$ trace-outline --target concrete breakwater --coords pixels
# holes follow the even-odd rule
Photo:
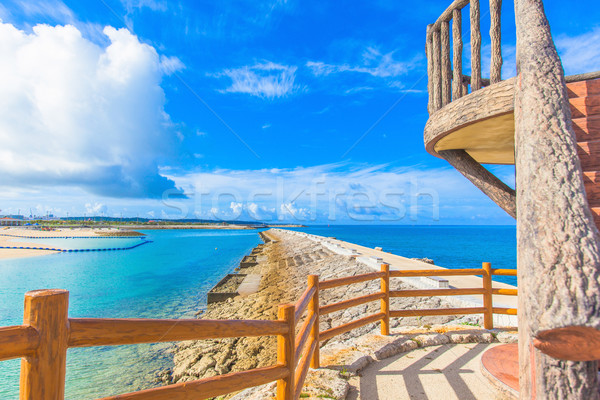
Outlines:
[[[276,319],[277,308],[279,304],[295,302],[306,287],[307,275],[316,273],[323,280],[372,272],[372,268],[358,261],[355,256],[335,252],[317,241],[283,230],[270,230],[261,234],[266,243],[253,253],[256,257],[256,265],[244,268],[247,274],[260,274],[262,278],[257,292],[244,296],[235,296],[225,301],[209,304],[201,319]],[[276,339],[272,337],[257,337],[183,342],[174,348],[174,367],[161,376],[168,382],[182,382],[274,364],[276,352]],[[325,330],[376,312],[379,307],[379,303],[370,303],[349,309],[328,314],[321,317],[319,330]],[[320,296],[322,304],[329,304],[360,295],[378,292],[379,282],[371,281],[323,291]],[[453,321],[479,322],[479,317],[473,316],[458,318],[446,316],[393,318],[391,327],[444,324]],[[450,308],[450,304],[438,298],[394,298],[391,302],[394,309],[428,308]],[[348,340],[378,331],[380,324],[371,324],[339,336],[332,340]],[[394,290],[415,288],[396,280],[392,285]]]

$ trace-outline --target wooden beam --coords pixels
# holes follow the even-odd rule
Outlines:
[[[365,295],[351,299],[346,300],[327,305],[320,307],[319,312],[321,315],[325,315],[334,312],[342,310],[371,302],[382,299],[386,296],[380,292],[372,294]]]
[[[32,355],[38,347],[40,342],[38,331],[30,326],[10,326],[0,328],[0,361],[28,356]]]
[[[396,298],[401,297],[418,297],[441,296],[469,295],[481,295],[485,294],[484,289],[480,288],[461,288],[459,289],[456,288],[452,289],[418,289],[408,290],[390,291],[390,297]]]
[[[409,270],[390,270],[390,277],[413,277],[436,276],[454,276],[477,275],[482,275],[486,272],[482,269],[444,269],[440,268],[440,269]]]
[[[419,309],[401,310],[391,311],[391,317],[406,317],[429,316],[456,315],[483,314],[486,310],[482,307],[475,307],[473,308],[451,308],[443,309],[445,308],[435,309]]]
[[[320,340],[324,341],[336,336],[360,327],[372,323],[377,322],[383,319],[386,316],[382,313],[378,313],[373,315],[372,315],[332,328],[325,331],[321,332],[320,336]]]
[[[308,306],[314,295],[316,288],[312,286],[308,286],[304,293],[303,293],[299,299],[295,304],[295,320],[298,321],[302,316],[308,307]]]
[[[515,190],[505,184],[476,161],[464,150],[444,150],[437,153],[450,163],[450,164],[474,184],[479,189],[498,205],[511,216],[515,219],[517,214],[516,205],[516,199]]]
[[[288,329],[287,325],[281,321],[241,320],[191,320],[125,319],[108,319],[76,318],[70,320],[71,330],[69,340],[69,347],[82,347],[164,342],[187,340],[195,340],[232,337],[261,336],[273,336],[285,333]]]
[[[241,372],[236,372],[193,381],[180,383],[162,387],[144,390],[136,392],[103,398],[98,400],[201,400],[208,399],[227,394],[247,388],[262,385],[280,379],[286,379],[288,376],[288,370],[284,366],[278,365],[274,365]]]
[[[373,273],[369,273],[352,276],[348,277],[333,279],[332,280],[320,281],[319,284],[320,289],[328,289],[346,285],[364,282],[374,280],[383,277],[383,272],[374,272]]]

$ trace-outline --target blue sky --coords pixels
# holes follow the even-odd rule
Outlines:
[[[403,2],[243,1],[160,1],[156,0],[7,1],[0,5],[0,84],[8,89],[0,97],[0,137],[7,145],[0,152],[1,212],[69,215],[94,214],[176,218],[189,217],[323,223],[509,224],[514,221],[444,162],[424,152],[422,134],[427,118],[425,27],[439,16],[450,1]],[[574,7],[566,2],[546,1],[547,13],[567,74],[600,70],[600,12],[590,0]],[[515,40],[512,2],[503,2],[503,26],[504,78],[514,75]],[[482,5],[483,55],[489,54],[487,6]],[[491,166],[492,171],[513,186],[513,166]]]

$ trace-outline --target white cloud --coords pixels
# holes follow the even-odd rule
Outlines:
[[[24,13],[28,16],[43,16],[51,18],[56,21],[65,24],[74,24],[77,20],[72,10],[61,1],[57,0],[42,0],[38,1],[23,1],[19,4]]]
[[[488,223],[501,222],[510,223],[511,219],[468,181],[451,168],[425,169],[418,167],[390,167],[386,165],[368,166],[339,163],[309,167],[301,167],[290,169],[232,170],[219,169],[211,171],[173,175],[168,176],[188,192],[194,209],[202,214],[211,208],[228,209],[233,213],[223,214],[227,219],[233,215],[242,219],[329,222],[376,221],[435,222],[440,209],[442,221],[456,223],[472,212],[466,207],[476,207],[489,214]],[[504,171],[509,183],[512,175]]]
[[[230,205],[230,207],[234,215],[239,216],[241,213],[243,208],[243,204],[241,203],[235,202],[231,202]]]
[[[590,31],[580,35],[575,36],[559,35],[555,40],[556,45],[564,67],[566,75],[578,74],[589,72],[594,72],[600,70],[600,26]]]
[[[353,65],[348,63],[338,64],[330,64],[319,61],[309,61],[305,64],[312,72],[315,76],[326,76],[331,74],[349,72],[367,74],[379,78],[397,77],[406,74],[414,65],[414,61],[397,61],[394,57],[394,51],[383,54],[377,49],[373,47],[368,47],[362,52],[361,65]]]
[[[227,69],[220,73],[213,75],[217,77],[221,77],[225,76],[231,79],[231,85],[221,92],[238,93],[244,93],[259,97],[270,98],[275,98],[284,97],[291,94],[301,88],[295,84],[295,80],[297,67],[267,62],[233,69]]]
[[[124,29],[105,28],[104,33],[111,42],[104,48],[84,38],[79,30],[71,25],[59,26],[37,25],[29,35],[10,24],[0,23],[0,140],[0,186],[13,185],[39,187],[59,185],[81,187],[95,194],[116,197],[160,197],[163,191],[174,188],[174,183],[158,173],[157,159],[168,155],[177,138],[169,116],[165,111],[165,94],[160,85],[167,68],[174,68],[179,64],[173,59],[161,58],[153,47],[140,42],[136,36]]]
[[[98,215],[102,214],[107,213],[108,209],[106,205],[101,203],[95,202],[97,203],[91,204],[89,203],[85,204],[85,206],[86,214],[93,215]]]
[[[165,11],[168,9],[168,5],[167,1],[155,0],[123,0],[122,2],[129,14],[136,9],[140,10],[145,7],[150,9],[154,11]]]

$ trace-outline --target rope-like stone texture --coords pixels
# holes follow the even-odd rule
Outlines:
[[[480,11],[479,0],[471,0],[470,5],[471,40],[471,90],[473,92],[481,88],[481,42],[480,19]]]
[[[500,180],[475,160],[464,150],[446,150],[439,152],[440,156],[447,160],[450,164],[475,185],[479,189],[511,216],[516,219],[516,206],[515,191]]]
[[[453,12],[452,24],[453,58],[453,69],[452,92],[452,100],[455,100],[467,93],[462,93],[463,86],[462,81],[462,59],[463,45],[461,28],[462,30],[462,13],[460,9],[455,9]]]
[[[440,40],[440,32],[435,30],[432,34],[432,39],[433,43],[432,48],[433,56],[432,54],[433,64],[433,74],[432,78],[433,82],[433,110],[435,111],[439,110],[442,106],[442,97],[441,82],[441,63]]]
[[[442,22],[440,31],[441,41],[441,62],[442,84],[442,106],[448,105],[451,101],[451,81],[452,75],[450,59],[450,45],[449,22]]]
[[[426,51],[427,63],[428,85],[428,113],[431,114],[435,111],[433,104],[433,45],[431,33],[432,25],[427,25],[426,42]]]
[[[491,21],[490,30],[491,48],[490,81],[493,84],[501,81],[501,71],[503,62],[501,48],[501,12],[502,0],[490,0],[490,13]]]
[[[435,144],[442,138],[456,130],[467,125],[472,124],[485,119],[509,113],[513,111],[514,107],[514,77],[472,93],[452,102],[447,106],[431,115],[426,124],[424,131],[424,141],[427,151],[433,155],[438,156],[434,149]]]
[[[515,9],[517,33],[517,79],[515,89],[515,128],[517,207],[517,248],[519,291],[519,317],[520,395],[522,399],[598,399],[597,363],[560,361],[545,355],[532,347],[532,338],[538,331],[566,326],[581,325],[600,328],[600,253],[599,236],[586,200],[580,164],[577,153],[563,71],[550,31],[541,0],[515,0]]]

